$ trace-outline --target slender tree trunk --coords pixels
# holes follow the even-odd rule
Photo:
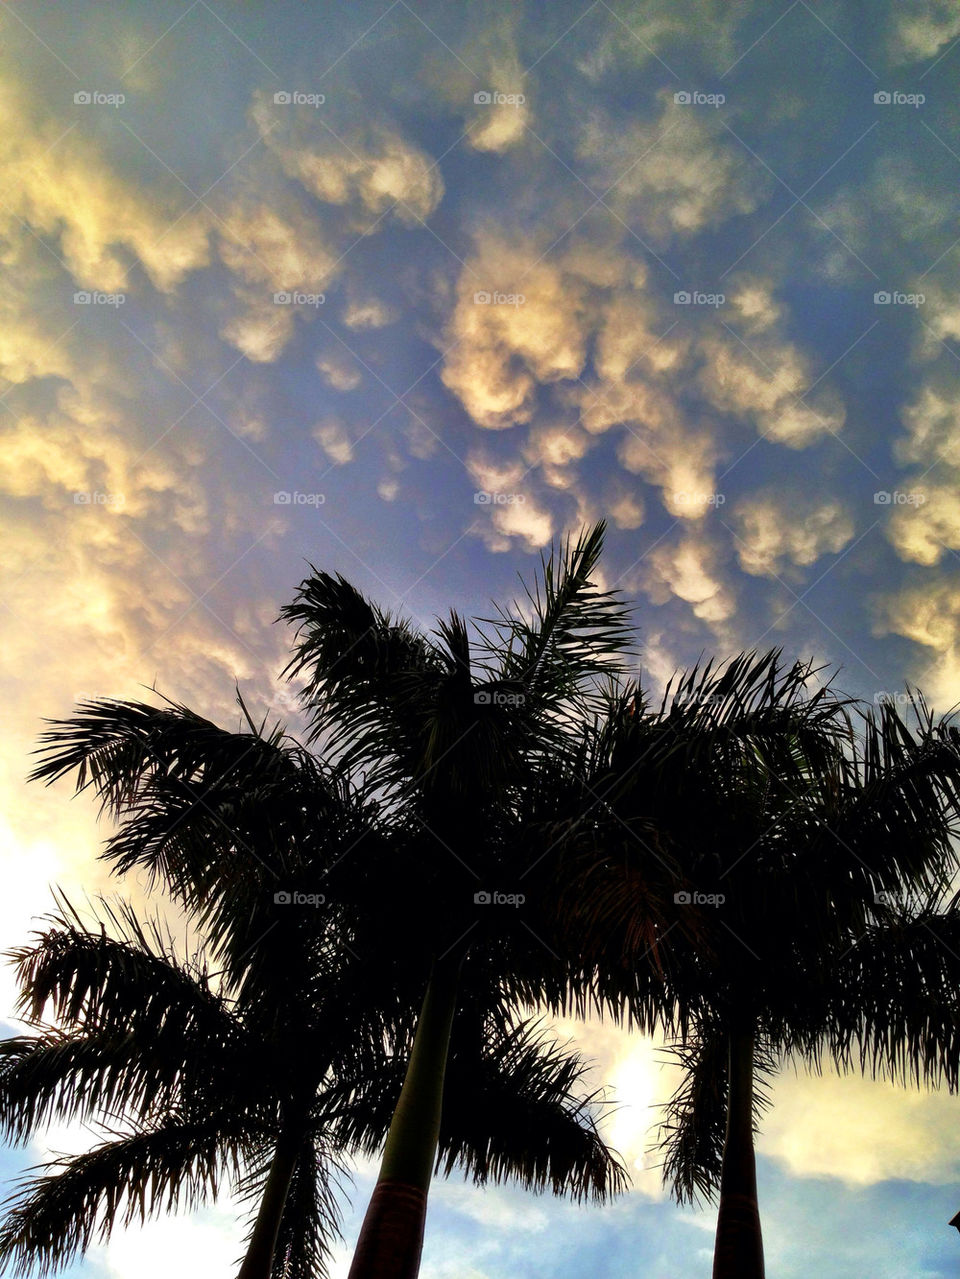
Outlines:
[[[238,1273],[238,1279],[269,1279],[281,1220],[297,1158],[302,1134],[291,1128],[281,1131],[269,1173],[266,1180],[260,1206],[245,1258]]]
[[[415,1279],[419,1271],[428,1193],[436,1157],[442,1108],[444,1079],[452,1024],[456,1006],[460,959],[449,959],[435,964],[423,1002],[405,1079],[386,1141],[380,1173],[363,1222],[348,1279]]]
[[[713,1279],[764,1279],[764,1260],[756,1180],[756,1169],[753,1136],[753,1085],[754,1029],[742,1025],[731,1028],[729,1035],[729,1089],[727,1125],[721,1175],[720,1198],[713,1272]]]

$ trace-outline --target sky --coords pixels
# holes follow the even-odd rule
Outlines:
[[[142,884],[110,882],[95,857],[103,831],[89,802],[24,783],[43,716],[64,716],[82,696],[140,697],[151,685],[227,726],[236,723],[235,683],[253,707],[298,723],[289,691],[277,681],[290,637],[273,621],[313,562],[425,626],[451,608],[483,616],[491,598],[507,601],[553,539],[603,517],[610,525],[601,578],[635,602],[642,676],[653,689],[698,658],[774,646],[837,670],[840,687],[871,702],[919,687],[941,711],[960,701],[960,224],[960,10],[947,0],[863,4],[689,0],[532,4],[170,2],[55,5],[0,1],[0,466],[1,937],[18,944],[51,905],[50,887],[142,897]],[[770,1275],[938,1279],[958,1272],[960,1240],[945,1223],[960,1206],[960,1131],[955,1100],[858,1079],[812,1078],[785,1071],[757,1149]],[[596,1275],[707,1279],[715,1214],[671,1206],[644,1151],[671,1080],[651,1043],[596,1024],[567,1027],[621,1100],[609,1131],[635,1172],[635,1190],[609,1209],[578,1209],[518,1192],[437,1185],[428,1226],[423,1279]],[[228,1279],[240,1242],[227,1204],[120,1235],[70,1273],[94,1279],[186,1269]],[[371,1181],[363,1167],[344,1231],[352,1241]],[[0,1016],[12,1017],[13,977],[0,971]],[[38,1157],[39,1147],[0,1158],[5,1175]]]

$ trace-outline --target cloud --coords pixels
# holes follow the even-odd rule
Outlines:
[[[735,335],[704,335],[700,342],[699,353],[703,362],[698,378],[699,385],[708,401],[721,411],[752,419],[759,434],[772,441],[796,449],[806,448],[825,435],[838,433],[844,426],[845,411],[837,393],[831,387],[819,392],[814,404],[805,402],[806,388],[812,388],[814,380],[809,371],[808,362],[796,346],[771,336],[746,344],[737,341]]]
[[[0,214],[0,225],[5,233],[19,239],[21,220],[54,243],[64,266],[77,285],[110,293],[133,290],[128,254],[133,254],[156,289],[169,293],[191,272],[207,264],[209,257],[207,214],[190,207],[192,200],[172,177],[149,186],[129,181],[117,171],[95,139],[78,126],[65,133],[63,121],[47,117],[45,110],[28,101],[23,87],[7,79],[0,94],[0,180],[3,184],[5,209]]]
[[[588,281],[574,270],[565,271],[563,258],[539,259],[534,245],[510,241],[491,231],[478,235],[475,250],[459,277],[456,303],[448,324],[446,340],[449,344],[442,371],[442,382],[457,395],[477,426],[499,430],[531,420],[538,385],[579,377],[586,360],[591,301]]]
[[[642,235],[663,243],[675,234],[687,235],[754,211],[771,188],[771,179],[757,162],[725,132],[714,111],[676,103],[671,94],[661,96],[662,109],[657,121],[616,121],[595,109],[582,128],[577,150],[600,189],[608,192],[604,199],[614,212]]]
[[[676,542],[659,544],[647,555],[641,567],[643,587],[653,603],[664,604],[675,597],[689,604],[695,616],[708,623],[724,622],[735,613],[736,601],[733,592],[720,578],[718,549],[704,534],[688,531]]]
[[[353,209],[352,225],[361,230],[370,230],[370,218],[390,213],[403,225],[415,226],[433,212],[443,195],[444,186],[440,171],[422,150],[402,136],[392,125],[353,114],[341,128],[335,128],[310,107],[276,105],[263,93],[256,94],[250,113],[267,148],[276,156],[284,172],[322,202]]]
[[[740,564],[745,572],[758,576],[778,577],[787,565],[808,566],[827,553],[839,553],[854,537],[854,523],[847,509],[840,501],[819,502],[776,489],[739,502],[732,513],[739,532],[735,547]]]
[[[316,358],[316,366],[327,384],[334,389],[341,392],[348,392],[356,389],[363,382],[363,376],[354,358],[342,348],[334,347],[321,352]]]
[[[960,16],[951,0],[914,0],[908,11],[895,10],[888,48],[888,54],[894,63],[914,62],[934,57],[944,44],[960,35]]]
[[[952,1125],[952,1101],[946,1094],[911,1090],[853,1075],[841,1077],[827,1068],[821,1078],[785,1071],[774,1082],[772,1107],[764,1120],[757,1151],[782,1161],[793,1175],[805,1177],[838,1177],[850,1183],[867,1184],[892,1179],[939,1183],[955,1182],[957,1174],[957,1154]]]
[[[330,461],[336,465],[343,465],[353,460],[353,446],[349,435],[342,421],[332,417],[324,420],[315,426],[312,433],[313,437],[319,444]]]
[[[358,295],[351,289],[348,301],[342,315],[343,324],[352,329],[361,330],[379,329],[396,322],[399,317],[398,311],[383,300],[370,294]]]
[[[942,712],[960,702],[960,587],[954,574],[940,572],[921,581],[880,595],[875,602],[875,634],[882,635],[893,633],[911,640],[929,651],[918,665],[915,681]]]

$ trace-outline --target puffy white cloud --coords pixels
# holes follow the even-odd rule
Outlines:
[[[641,498],[619,486],[614,486],[613,490],[606,495],[603,505],[617,527],[623,529],[634,529],[640,527],[644,521],[645,509],[644,504]]]
[[[761,166],[712,117],[714,113],[675,103],[671,92],[663,97],[663,108],[657,120],[622,126],[597,113],[584,124],[577,152],[603,186],[611,189],[605,199],[607,204],[632,227],[660,242],[675,234],[690,234],[755,210],[772,182]]]
[[[942,572],[887,593],[876,599],[875,633],[881,635],[892,633],[906,637],[930,651],[918,663],[914,681],[941,711],[960,703],[960,587],[955,574]]]
[[[397,310],[381,299],[369,294],[359,294],[354,290],[350,290],[348,301],[342,316],[344,324],[353,329],[362,330],[383,328],[395,322],[399,318]]]
[[[838,433],[844,425],[845,411],[837,393],[830,388],[819,391],[813,404],[805,402],[804,390],[816,380],[810,375],[806,359],[794,345],[771,336],[745,345],[730,334],[703,336],[699,349],[703,361],[698,378],[699,386],[711,404],[719,410],[753,419],[759,434],[770,440],[797,449],[806,447],[829,433]]]
[[[918,61],[936,56],[944,44],[960,35],[960,16],[951,0],[913,0],[912,5],[892,10],[893,20],[888,42],[888,54],[893,62],[905,63]]]
[[[641,566],[643,587],[654,604],[665,604],[674,597],[689,604],[695,616],[708,623],[723,622],[732,616],[736,607],[735,595],[720,575],[718,550],[712,541],[703,533],[687,532],[676,542],[659,544],[647,555]]]
[[[250,111],[266,147],[276,156],[285,173],[300,182],[311,194],[324,203],[352,208],[364,217],[356,225],[365,230],[370,218],[391,212],[404,225],[414,225],[429,216],[443,196],[443,177],[427,155],[388,124],[370,119],[361,124],[356,118],[341,131],[318,119],[313,108],[277,105],[265,94],[257,94]]]
[[[456,304],[448,324],[447,339],[450,343],[441,374],[445,385],[457,395],[477,426],[500,429],[531,420],[537,385],[578,377],[584,367],[591,305],[589,286],[582,276],[564,269],[564,262],[551,256],[538,261],[539,253],[532,244],[511,243],[489,232],[479,235],[476,250],[458,280]]]
[[[243,196],[230,207],[218,225],[219,253],[225,264],[249,284],[263,286],[264,292],[299,291],[321,293],[335,269],[338,256],[321,223],[301,202],[277,191],[269,200],[252,200]]]
[[[960,386],[937,388],[932,385],[921,385],[915,397],[902,409],[902,418],[908,434],[896,442],[896,452],[900,461],[929,467],[941,461],[960,468]]]
[[[341,420],[331,417],[322,421],[315,426],[312,432],[313,437],[319,444],[330,461],[336,465],[343,465],[353,460],[353,446],[348,431]]]
[[[0,90],[0,175],[5,195],[0,224],[5,233],[19,239],[21,220],[57,245],[65,266],[78,285],[109,293],[128,291],[132,288],[127,253],[137,259],[155,287],[168,293],[189,273],[207,264],[209,257],[207,214],[191,207],[192,200],[174,178],[163,178],[151,189],[128,180],[115,169],[94,137],[75,127],[66,138],[64,121],[51,118],[26,97],[23,87],[10,78]]]
[[[854,537],[854,523],[847,508],[839,501],[818,502],[779,491],[770,491],[738,503],[733,513],[738,533],[735,548],[741,567],[752,575],[776,577],[780,575],[787,565],[806,566],[812,564],[823,554],[840,552]]]
[[[354,357],[342,348],[333,347],[321,352],[316,359],[316,366],[327,384],[337,391],[346,392],[356,389],[363,380],[363,375]]]

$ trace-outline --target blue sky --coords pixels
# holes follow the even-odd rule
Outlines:
[[[72,891],[116,891],[95,861],[99,833],[90,806],[23,785],[41,716],[66,713],[80,695],[136,696],[147,684],[231,724],[235,678],[252,704],[297,720],[277,679],[287,638],[272,621],[312,561],[426,624],[450,607],[482,615],[557,536],[603,516],[611,524],[603,576],[636,602],[643,675],[654,688],[697,657],[775,645],[839,668],[842,687],[871,701],[917,684],[941,710],[960,700],[960,307],[957,303],[960,17],[947,0],[861,6],[826,3],[473,4],[163,2],[106,7],[0,5],[0,409],[0,563],[4,577],[0,685],[7,717],[0,764],[3,936],[20,941],[58,882]],[[960,1244],[944,1223],[960,1205],[960,1155],[954,1102],[862,1081],[784,1075],[761,1144],[761,1189],[771,1274],[845,1276],[946,1275]],[[616,1209],[580,1211],[519,1196],[436,1194],[424,1275],[599,1274],[707,1275],[710,1219],[670,1207],[643,1162],[652,1105],[666,1088],[649,1046],[593,1025],[573,1028],[625,1100],[615,1137],[637,1168],[637,1190]],[[175,1234],[214,1274],[230,1274],[231,1219],[227,1207]],[[77,1273],[102,1276],[148,1267],[166,1228],[93,1257]]]

